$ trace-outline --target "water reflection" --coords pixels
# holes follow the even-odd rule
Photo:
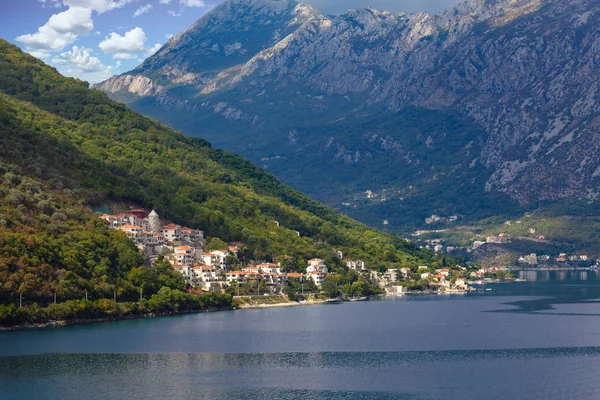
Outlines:
[[[513,349],[444,351],[295,353],[265,354],[55,354],[0,358],[0,398],[73,399],[77,398],[104,399],[132,398],[223,399],[354,399],[359,400],[384,399],[447,398],[453,399],[476,398],[520,398],[516,397],[502,397],[508,388],[494,377],[500,372],[508,374],[519,365],[524,375],[516,383],[521,385],[518,392],[528,396],[540,389],[527,378],[526,370],[531,366],[543,365],[558,373],[570,373],[559,369],[565,362],[598,363],[600,359],[600,347],[574,347],[569,348]],[[592,396],[599,394],[594,385],[578,385],[582,382],[589,382],[594,370],[588,368],[589,374],[585,374],[583,370],[572,376],[571,383],[563,382],[573,395]],[[470,397],[466,397],[465,387],[460,382],[465,373],[474,380],[468,385]],[[559,392],[553,391],[554,396],[544,398],[561,398]],[[488,379],[484,386],[477,379]],[[488,372],[485,367],[493,367]]]
[[[527,281],[494,285],[494,295],[527,296],[535,298],[521,299],[516,301],[503,303],[517,308],[513,309],[495,310],[491,312],[525,313],[533,314],[540,313],[547,315],[600,316],[600,312],[584,312],[570,313],[550,312],[557,309],[557,306],[569,304],[598,304],[600,297],[600,277],[597,270],[527,270],[518,272],[518,277]]]

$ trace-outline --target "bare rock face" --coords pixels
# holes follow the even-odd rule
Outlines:
[[[107,92],[114,93],[124,91],[135,94],[141,97],[157,95],[160,90],[160,87],[154,84],[152,80],[142,75],[123,75],[119,76],[116,76],[109,79],[96,86],[97,88]]]
[[[224,119],[254,124],[293,112],[311,116],[333,107],[345,110],[345,116],[357,116],[367,107],[380,108],[378,118],[383,119],[408,107],[416,107],[457,112],[477,122],[486,133],[476,161],[490,171],[483,188],[488,191],[504,193],[523,204],[539,201],[575,197],[595,200],[600,192],[600,0],[469,0],[442,14],[393,14],[370,9],[352,10],[338,17],[325,16],[309,6],[290,0],[229,0],[173,39],[159,52],[130,73],[110,79],[97,87],[109,93],[129,92],[141,97],[152,96],[181,100],[163,102],[165,107],[183,106]],[[364,140],[393,152],[403,147],[385,133],[364,132]],[[329,146],[336,146],[335,156],[346,164],[365,158],[353,148],[334,139]],[[301,142],[296,130],[302,127],[296,124],[281,128],[282,141]],[[194,97],[181,98],[162,87],[193,87]],[[290,105],[287,110],[270,106],[283,99]],[[299,110],[295,105],[306,101],[308,95],[311,105]],[[190,103],[207,104],[209,98],[211,107],[194,107]]]

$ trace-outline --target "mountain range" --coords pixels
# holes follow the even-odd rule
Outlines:
[[[157,119],[192,136],[201,136],[217,146],[243,155],[293,187],[368,224],[398,232],[422,225],[429,215],[457,216],[459,222],[472,222],[495,215],[513,215],[536,209],[561,213],[588,214],[596,210],[600,186],[600,0],[469,0],[441,14],[395,14],[366,8],[331,17],[295,0],[227,0],[179,35],[134,70],[101,83],[97,87],[137,111]]]

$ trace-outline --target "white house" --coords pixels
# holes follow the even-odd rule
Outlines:
[[[202,230],[198,230],[186,227],[182,227],[184,228],[181,228],[181,240],[185,242],[190,243],[196,242],[202,240],[204,237],[204,233]]]
[[[386,280],[389,282],[396,282],[399,280],[398,271],[394,269],[388,269],[384,274],[383,276],[385,280]]]
[[[325,273],[316,271],[313,271],[306,274],[307,279],[312,279],[317,287],[321,287],[324,281],[325,277]]]
[[[234,271],[230,272],[226,272],[226,281],[230,283],[241,283],[246,282],[246,275],[244,272],[240,271]]]
[[[436,270],[439,276],[444,277],[448,277],[450,274],[450,270],[447,268],[443,268],[445,269],[440,269]]]
[[[223,269],[225,269],[227,265],[226,263],[226,259],[231,253],[227,250],[216,250],[218,251],[213,251],[209,253],[202,254],[202,260],[205,264]]]
[[[321,259],[317,258],[312,259],[308,261],[307,273],[318,272],[326,274],[328,271],[325,261]]]
[[[350,258],[344,258],[344,260],[343,260],[349,269],[352,269],[357,271],[361,271],[365,269],[365,265],[363,261],[359,260],[353,260]]]
[[[255,266],[260,270],[261,273],[277,274],[281,274],[281,269],[279,264],[269,263],[262,263]]]
[[[162,227],[160,232],[164,235],[166,241],[172,242],[175,241],[180,241],[182,236],[181,227],[181,226],[174,224],[170,224],[163,227]]]
[[[174,248],[174,258],[177,263],[182,264],[186,264],[190,265],[194,263],[195,255],[195,248],[188,246],[179,246]]]

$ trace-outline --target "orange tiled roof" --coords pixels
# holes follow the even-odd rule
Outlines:
[[[161,229],[166,230],[172,230],[178,229],[182,228],[178,225],[174,224],[170,224],[165,226]]]

